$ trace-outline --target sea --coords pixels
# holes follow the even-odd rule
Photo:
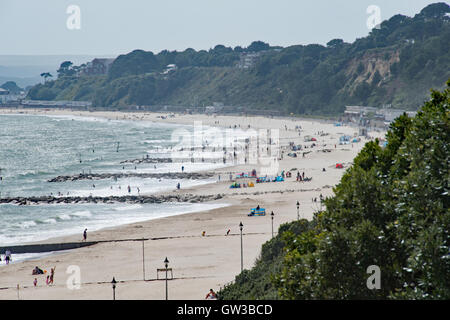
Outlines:
[[[142,163],[120,163],[125,160],[140,159],[148,156],[152,158],[166,158],[170,156],[178,142],[173,139],[174,131],[182,132],[186,135],[194,134],[193,126],[148,121],[112,120],[103,118],[68,115],[50,115],[6,114],[0,116],[0,197],[59,196],[96,196],[149,194],[162,191],[175,189],[178,182],[184,188],[213,182],[215,178],[197,180],[185,179],[159,179],[138,177],[100,180],[84,180],[48,183],[49,179],[62,175],[73,175],[81,173],[149,173],[180,172],[183,165],[185,173],[218,168],[226,166],[223,162],[202,162]],[[49,239],[55,237],[76,234],[81,234],[86,227],[90,232],[104,228],[221,207],[228,204],[188,203],[136,204],[118,203],[104,204],[92,203],[77,204],[46,204],[30,205],[0,204],[0,246],[16,245]]]

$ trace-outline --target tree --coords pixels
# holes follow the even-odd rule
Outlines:
[[[47,80],[47,78],[52,77],[54,77],[50,74],[52,73],[46,72],[45,73],[41,73],[40,76],[44,78],[44,82],[48,81]]]
[[[8,81],[6,82],[0,86],[0,88],[2,88],[9,91],[11,93],[16,94],[24,90],[18,86],[17,85],[14,81]]]
[[[74,74],[74,72],[71,67],[74,64],[70,61],[65,61],[61,63],[60,67],[57,71],[58,75],[58,77],[69,76]]]
[[[335,195],[325,200],[326,210],[315,214],[316,229],[287,238],[282,272],[275,280],[280,296],[285,299],[450,299],[450,224],[448,186],[450,179],[449,167],[450,148],[450,78],[443,92],[432,91],[431,100],[427,101],[415,117],[411,119],[404,115],[395,120],[387,135],[387,148],[381,148],[377,140],[366,144],[354,160],[353,166],[346,171],[340,182],[333,190]],[[367,269],[370,265],[377,265],[382,273],[382,287],[378,290],[371,290],[366,287]]]
[[[326,44],[328,48],[329,47],[334,48],[342,46],[344,43],[345,42],[341,39],[334,39],[330,41]]]
[[[257,52],[266,50],[270,49],[270,45],[267,43],[260,41],[254,41],[247,47],[247,51],[253,52]]]

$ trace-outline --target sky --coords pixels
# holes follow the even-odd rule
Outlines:
[[[234,47],[238,46],[247,47],[252,41],[259,40],[283,47],[299,44],[325,44],[331,39],[340,38],[347,42],[352,42],[357,38],[367,36],[370,31],[366,23],[373,13],[367,13],[367,8],[372,5],[378,6],[381,20],[386,20],[396,14],[413,16],[427,5],[439,1],[413,0],[315,0],[311,1],[297,0],[124,0],[0,0],[0,26],[1,34],[0,55],[84,55],[113,56],[127,53],[135,49],[140,49],[157,53],[165,49],[182,51],[188,48],[208,50],[218,44]],[[79,11],[70,10],[74,5]]]

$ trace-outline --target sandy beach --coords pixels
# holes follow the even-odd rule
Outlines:
[[[243,238],[244,268],[250,269],[260,254],[261,245],[271,238],[271,215],[248,217],[250,208],[260,205],[269,213],[274,212],[274,232],[281,224],[297,219],[296,201],[300,202],[300,217],[310,219],[321,205],[311,199],[333,195],[332,187],[338,183],[342,175],[367,140],[361,136],[361,142],[339,145],[339,137],[345,135],[354,136],[358,131],[357,127],[335,126],[333,122],[295,118],[271,118],[259,116],[232,116],[184,115],[176,114],[172,117],[162,113],[136,112],[98,112],[34,109],[0,109],[1,114],[20,113],[83,116],[106,118],[114,120],[153,121],[191,125],[199,121],[205,126],[219,127],[223,129],[237,126],[243,129],[278,129],[280,143],[283,156],[279,161],[278,173],[292,171],[292,176],[283,182],[257,183],[251,188],[230,189],[229,174],[246,173],[259,167],[254,164],[241,164],[214,170],[216,182],[189,188],[183,188],[164,193],[223,194],[222,198],[213,202],[229,205],[223,208],[157,219],[88,233],[88,241],[152,238],[161,238],[156,240],[138,241],[111,241],[55,254],[35,260],[30,260],[0,267],[0,299],[112,299],[111,281],[114,276],[117,282],[116,299],[165,299],[165,281],[157,280],[157,269],[165,267],[163,261],[167,256],[174,279],[169,281],[169,299],[204,299],[210,288],[216,291],[233,280],[240,271],[240,237],[239,222],[243,223]],[[30,273],[35,266],[48,270],[56,266],[54,285],[46,286],[44,275],[34,276]],[[311,146],[311,142],[303,142],[306,135],[316,137],[316,147],[297,151],[298,157],[290,157],[289,143]],[[70,266],[79,266],[81,283],[80,289],[70,289],[66,283],[71,280]],[[80,234],[50,239],[45,243],[81,241],[83,226],[80,226]],[[314,179],[308,182],[296,182],[296,171]],[[383,137],[385,132],[368,132],[372,138]],[[143,242],[145,259],[145,282],[143,271]],[[345,168],[337,169],[335,163],[342,163]],[[37,288],[32,285],[35,276],[38,280]],[[238,182],[249,182],[255,179],[239,179]],[[301,136],[296,128],[301,125]],[[159,273],[160,280],[166,275]],[[302,157],[304,151],[311,151]]]

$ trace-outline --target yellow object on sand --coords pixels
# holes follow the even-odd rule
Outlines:
[[[254,187],[254,183],[253,182],[249,182],[248,187]]]

